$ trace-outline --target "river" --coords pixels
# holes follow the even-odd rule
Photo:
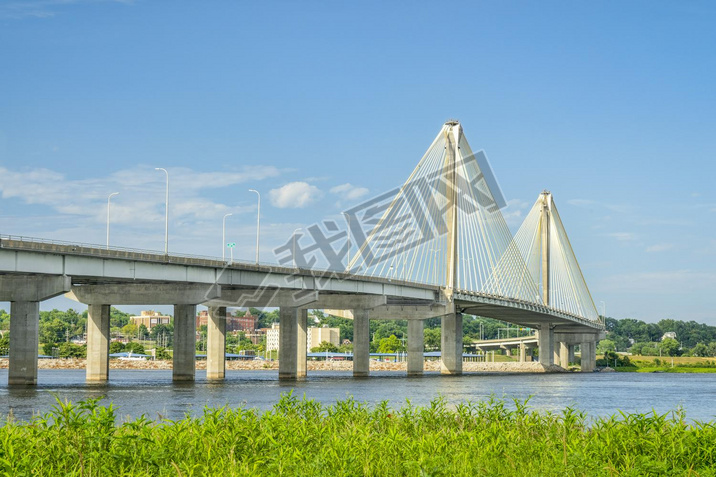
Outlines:
[[[291,383],[279,382],[276,371],[227,371],[227,379],[220,383],[207,382],[204,371],[198,371],[196,381],[191,383],[172,383],[171,370],[111,370],[109,385],[86,385],[84,370],[66,370],[40,369],[36,387],[16,387],[0,386],[0,413],[26,420],[35,414],[49,411],[56,404],[55,397],[75,402],[94,397],[103,397],[102,404],[113,403],[121,420],[133,419],[143,414],[150,418],[181,419],[185,414],[200,415],[204,406],[217,407],[225,406],[270,409],[283,393],[290,392],[328,404],[352,396],[358,401],[374,404],[387,399],[393,407],[400,407],[408,398],[413,404],[424,405],[442,395],[450,405],[469,400],[474,401],[493,397],[524,400],[531,396],[528,404],[535,409],[558,412],[570,405],[585,412],[591,417],[612,415],[619,411],[645,413],[653,410],[663,413],[683,407],[688,418],[694,420],[716,420],[716,374],[589,373],[531,374],[468,374],[461,376],[443,376],[437,373],[429,373],[419,378],[408,378],[400,372],[374,372],[370,378],[355,379],[350,372],[312,372],[306,380]],[[7,368],[0,371],[0,383],[7,383]]]

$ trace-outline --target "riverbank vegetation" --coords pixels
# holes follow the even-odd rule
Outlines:
[[[295,475],[318,476],[372,475],[376,476],[419,475],[544,475],[636,476],[649,475],[716,475],[716,424],[687,422],[682,411],[665,414],[620,414],[590,421],[582,412],[569,408],[555,414],[530,410],[525,402],[509,403],[495,399],[450,407],[440,398],[421,408],[407,404],[397,410],[384,403],[371,407],[350,399],[327,405],[286,394],[269,412],[243,409],[206,409],[202,416],[177,421],[140,419],[117,424],[116,409],[93,400],[76,404],[58,402],[53,411],[25,423],[9,419],[0,429],[0,473],[7,475],[150,475],[165,476],[216,475]]]

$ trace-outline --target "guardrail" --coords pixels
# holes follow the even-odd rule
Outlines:
[[[337,278],[356,279],[379,283],[389,282],[398,285],[413,286],[423,288],[440,288],[429,283],[413,282],[362,275],[327,269],[314,268],[310,269],[304,269],[283,266],[275,263],[238,260],[228,261],[215,257],[177,253],[165,254],[161,251],[112,246],[108,247],[100,245],[37,238],[24,236],[0,234],[0,248],[89,256],[104,258],[124,259],[172,264],[205,266],[220,268],[237,268],[267,272],[274,272],[319,277],[324,277],[328,274]]]

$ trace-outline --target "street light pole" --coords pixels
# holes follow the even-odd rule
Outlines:
[[[159,170],[163,171],[166,175],[166,186],[165,209],[165,255],[168,255],[168,233],[169,211],[168,207],[169,203],[169,174],[167,170],[163,168],[155,168],[155,170]]]
[[[347,253],[347,263],[345,272],[350,274],[350,265],[351,257],[350,255],[352,243],[351,245],[351,236],[350,219],[350,215],[346,213],[344,213],[345,217],[346,217],[348,226],[347,233],[347,246],[348,244]]]
[[[107,208],[107,238],[106,249],[109,250],[110,236],[110,202],[112,197],[120,194],[118,193],[120,192],[113,192],[115,193],[111,193],[108,197]]]
[[[257,218],[257,222],[256,245],[256,264],[259,264],[260,246],[260,214],[261,198],[260,194],[257,190],[253,189],[248,190],[256,193],[258,197]]]
[[[227,246],[225,237],[226,223],[226,218],[229,216],[233,215],[232,213],[228,213],[223,216],[222,223],[222,261],[225,261],[225,250]]]
[[[300,227],[296,229],[295,229],[292,235],[293,243],[292,251],[294,266],[294,268],[299,268],[297,267],[296,258],[296,254],[295,252],[297,239],[296,238],[296,233],[303,229]]]

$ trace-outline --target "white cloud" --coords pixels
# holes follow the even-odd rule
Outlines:
[[[663,243],[659,244],[657,244],[649,246],[646,248],[646,252],[651,253],[662,252],[667,251],[673,248],[674,246],[673,244]]]
[[[676,294],[685,294],[703,291],[711,292],[716,286],[716,273],[710,272],[704,272],[685,269],[681,270],[648,272],[640,272],[610,276],[605,279],[603,289],[610,291],[624,293],[647,293],[672,297]]]
[[[366,195],[369,191],[367,188],[355,186],[349,183],[345,183],[331,188],[330,191],[331,193],[339,195],[344,199],[349,200],[355,200],[360,198]]]
[[[629,232],[615,232],[613,233],[609,233],[605,235],[612,238],[613,238],[619,241],[633,241],[637,239],[637,235],[633,233]]]
[[[632,205],[616,204],[609,204],[589,199],[570,199],[566,201],[571,206],[593,209],[601,209],[618,213],[623,214],[634,212],[636,208]]]
[[[322,192],[316,187],[305,182],[299,181],[289,183],[277,189],[272,189],[269,193],[269,198],[273,206],[280,208],[304,208],[322,197]]]
[[[502,211],[503,218],[509,226],[517,226],[521,225],[525,218],[524,211],[531,205],[527,202],[519,199],[512,199],[507,202],[506,206]]]
[[[134,3],[134,0],[23,0],[8,2],[4,5],[0,6],[0,18],[11,19],[19,19],[27,17],[42,18],[50,18],[55,16],[61,7],[85,3],[110,3],[130,5]]]
[[[165,175],[145,165],[114,172],[108,176],[84,179],[70,179],[61,173],[47,169],[36,169],[20,171],[0,167],[0,196],[4,199],[17,199],[27,204],[44,205],[59,213],[98,222],[106,220],[107,195],[112,192],[120,192],[119,196],[112,198],[112,222],[137,226],[161,220],[164,214]],[[254,206],[231,207],[202,196],[203,191],[213,188],[222,188],[278,176],[280,172],[277,168],[269,166],[249,166],[237,171],[199,172],[186,168],[168,168],[170,179],[170,217],[181,222],[190,219],[210,219],[219,217],[228,211],[239,213],[254,210]]]

